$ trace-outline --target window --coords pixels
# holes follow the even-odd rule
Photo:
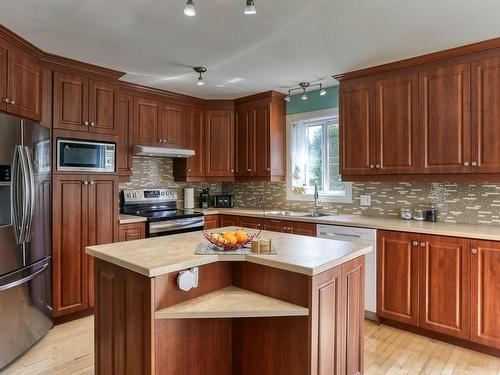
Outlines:
[[[339,170],[339,132],[338,109],[306,113],[288,117],[288,165],[287,198],[293,200],[312,200],[315,184],[317,184],[321,200],[326,201],[352,203],[352,185],[341,181]]]

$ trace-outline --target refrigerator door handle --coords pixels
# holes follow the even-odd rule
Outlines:
[[[0,285],[0,292],[10,289],[25,283],[33,279],[48,268],[51,262],[47,262],[39,269],[28,275],[24,277],[8,283],[6,284]]]
[[[23,187],[21,195],[22,201],[22,212],[23,212],[20,225],[22,229],[20,238],[20,242],[22,243],[26,242],[26,234],[28,227],[29,212],[30,208],[29,204],[30,186],[29,168],[26,155],[22,146],[15,146],[20,148],[20,155],[22,175],[22,183]]]
[[[21,207],[23,199],[22,198],[22,188],[19,180],[23,178],[22,161],[21,163],[22,153],[22,147],[18,145],[15,147],[13,159],[12,163],[11,198],[11,213],[15,235],[17,244],[20,244],[24,241],[22,241],[24,229],[20,215]]]
[[[26,163],[27,171],[26,169],[27,175],[28,185],[27,185],[29,189],[26,194],[27,200],[26,204],[28,208],[26,222],[26,230],[25,230],[23,242],[30,242],[31,240],[32,225],[35,209],[35,198],[34,175],[34,171],[32,162],[30,149],[26,146],[24,146],[24,151]]]

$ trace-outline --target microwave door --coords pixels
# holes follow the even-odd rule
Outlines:
[[[74,142],[58,141],[58,170],[67,171],[100,172],[104,170],[102,167],[103,163],[103,157],[101,147],[97,144]]]

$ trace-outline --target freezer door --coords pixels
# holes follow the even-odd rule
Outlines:
[[[50,129],[38,124],[29,121],[23,120],[23,147],[25,158],[28,164],[27,171],[29,175],[30,182],[29,211],[27,222],[28,223],[24,240],[26,244],[25,249],[27,264],[30,264],[51,254],[51,156]]]
[[[11,195],[12,179],[12,166],[15,148],[21,143],[21,124],[20,119],[0,113],[0,275],[2,275],[23,267],[23,261],[22,246],[17,245],[13,224],[12,215]]]
[[[0,277],[0,331],[2,335],[0,342],[0,370],[22,354],[47,333],[52,326],[50,302],[51,285],[50,258],[46,258],[30,266]]]

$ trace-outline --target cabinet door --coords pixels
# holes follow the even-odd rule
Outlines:
[[[187,158],[187,176],[194,177],[204,177],[204,111],[197,109],[189,109],[188,114],[187,141],[187,148],[195,151],[195,156]]]
[[[364,318],[365,313],[364,309],[365,293],[364,288],[365,280],[364,257],[360,257],[352,261],[342,265],[342,280],[344,295],[343,301],[345,308],[345,316],[344,320],[345,324],[345,334],[341,336],[346,340],[343,346],[345,355],[345,374],[360,374],[363,372],[364,344]]]
[[[161,112],[160,103],[156,101],[144,98],[136,97],[134,100],[134,119],[133,123],[134,133],[134,143],[149,146],[161,146],[160,139],[160,129],[159,129],[161,117]]]
[[[211,177],[234,177],[234,118],[233,111],[207,111],[206,116],[205,130],[206,148],[206,176]]]
[[[241,219],[237,216],[227,215],[220,215],[219,221],[220,225],[220,227],[237,226],[239,226],[239,219]]]
[[[471,135],[470,122],[470,64],[461,64],[457,65],[447,66],[419,73],[419,110],[420,168],[420,173],[466,173],[470,171],[470,139]]]
[[[491,347],[500,349],[500,300],[499,296],[500,284],[500,242],[484,241],[478,241],[474,240],[470,243],[472,248],[471,264],[471,341]]]
[[[272,219],[264,219],[263,222],[263,229],[265,230],[279,232],[287,232],[286,222],[282,220]]]
[[[89,117],[90,123],[89,130],[94,133],[107,134],[113,135],[118,133],[117,128],[119,124],[115,122],[115,86],[106,82],[96,81],[90,81],[89,88]]]
[[[133,163],[132,154],[132,145],[130,141],[132,128],[132,114],[133,98],[129,95],[117,93],[115,102],[114,117],[115,123],[118,131],[117,154],[117,170],[120,175],[130,176]]]
[[[119,224],[119,240],[120,242],[136,240],[145,238],[145,223],[133,223],[131,224]]]
[[[251,160],[255,154],[254,148],[255,136],[255,128],[254,124],[253,111],[246,107],[238,108],[236,122],[236,148],[235,152],[236,162],[236,166],[235,175],[238,177],[247,177],[251,175],[251,165],[254,164]]]
[[[15,48],[10,48],[8,55],[8,78],[7,97],[12,101],[7,106],[7,111],[15,115],[39,121],[41,120],[42,109],[42,70],[37,60],[30,56]]]
[[[376,82],[376,117],[375,124],[377,133],[376,150],[377,154],[376,163],[377,173],[392,174],[410,174],[418,172],[418,139],[417,124],[418,116],[418,74],[408,75]]]
[[[168,104],[163,107],[163,112],[160,138],[162,138],[165,144],[170,147],[177,147],[182,148],[186,147],[187,128],[186,123],[186,107]]]
[[[378,316],[417,326],[418,322],[418,262],[419,256],[418,235],[408,233],[385,231],[378,231],[377,256],[377,312]]]
[[[469,337],[469,313],[470,261],[469,252],[470,240],[439,236],[420,236],[420,272],[419,276],[420,282],[420,327],[434,331],[465,339]]]
[[[217,228],[220,226],[219,223],[219,215],[215,214],[213,215],[206,215],[204,218],[204,230],[209,230]]]
[[[53,124],[54,128],[70,130],[87,131],[90,123],[88,115],[88,80],[80,76],[59,72],[54,72],[54,111]]]
[[[241,227],[255,229],[262,229],[263,225],[263,220],[262,218],[248,217],[241,217],[240,220],[239,224]]]
[[[287,221],[286,226],[291,229],[288,231],[293,234],[315,237],[316,237],[316,224],[303,222]]]
[[[7,110],[7,106],[6,102],[7,96],[7,78],[8,56],[8,52],[7,47],[0,44],[0,110],[5,111]]]
[[[87,203],[88,190],[83,183],[85,176],[67,175],[54,175],[53,188],[53,270],[53,300],[55,317],[89,308],[88,300],[87,257],[84,250],[87,245],[88,232],[87,219],[88,214]]]
[[[374,120],[374,86],[370,83],[347,86],[341,86],[340,99],[340,120],[341,124],[340,128],[341,146],[340,154],[341,156],[341,174],[372,174],[375,170],[375,163],[376,156],[374,147],[376,134],[373,124]]]
[[[117,178],[113,177],[98,175],[92,175],[88,176],[89,185],[86,185],[88,189],[88,246],[105,244],[115,242],[118,238],[117,234],[118,224],[118,189]],[[94,289],[93,258],[87,255],[88,269],[89,297],[89,306],[92,307],[94,299]]]
[[[254,109],[254,122],[255,126],[254,137],[254,160],[255,165],[250,167],[256,176],[261,177],[268,177],[271,173],[271,158],[270,154],[271,150],[270,143],[270,138],[271,134],[270,129],[270,107],[267,105]],[[277,133],[275,136],[280,137]],[[281,155],[277,155],[277,157],[281,157]],[[281,152],[277,150],[274,152]]]
[[[500,139],[499,135],[500,109],[499,105],[500,101],[500,57],[494,57],[489,59],[483,60],[472,64],[472,75],[471,80],[472,94],[471,103],[472,153],[471,158],[472,172],[477,173],[500,173]]]

